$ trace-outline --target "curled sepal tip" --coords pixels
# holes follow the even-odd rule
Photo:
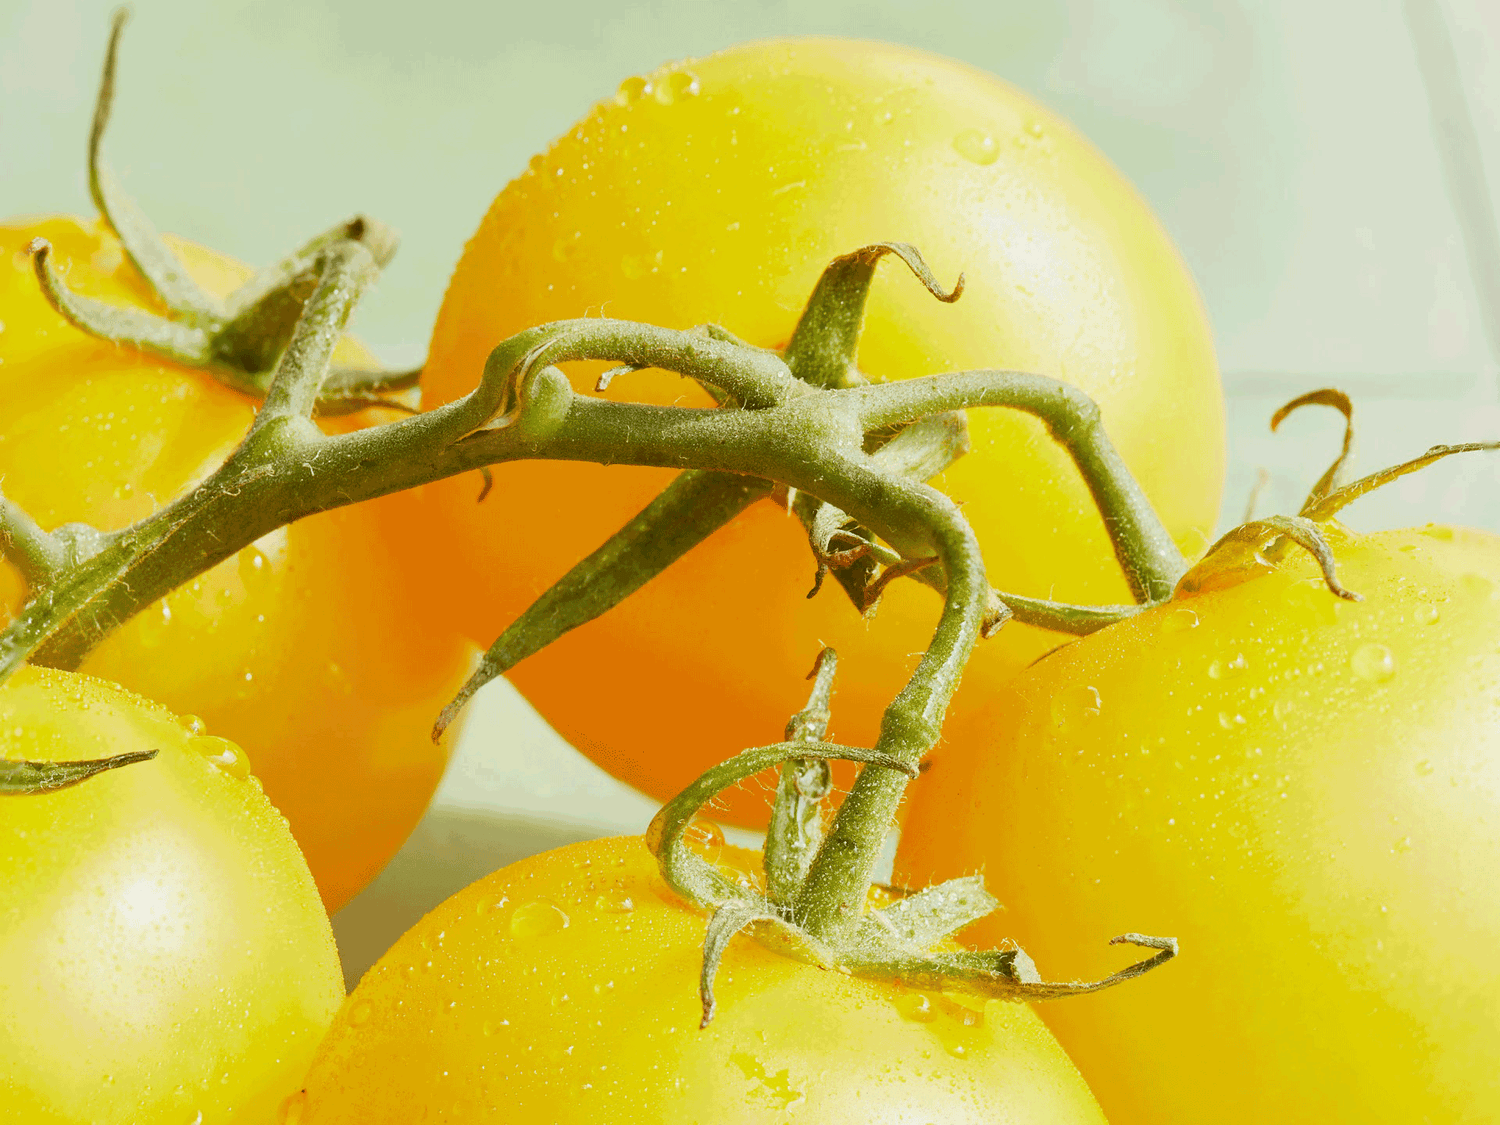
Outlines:
[[[0,794],[11,795],[46,793],[70,787],[104,772],[155,758],[158,750],[134,751],[100,759],[52,762],[48,761],[0,760]]]
[[[786,350],[787,363],[799,379],[817,386],[838,387],[862,385],[865,381],[855,368],[855,356],[868,293],[878,261],[889,253],[901,259],[934,297],[949,304],[963,293],[964,279],[961,273],[951,290],[944,290],[917,249],[907,243],[879,241],[834,259],[824,270],[805,307]]]
[[[1178,587],[1180,592],[1190,594],[1214,588],[1223,566],[1215,557],[1221,552],[1234,547],[1247,548],[1263,563],[1271,565],[1262,555],[1272,556],[1279,542],[1289,541],[1309,552],[1317,563],[1327,589],[1340,598],[1351,601],[1362,601],[1362,596],[1344,587],[1337,577],[1335,557],[1323,531],[1311,519],[1301,516],[1270,516],[1241,525],[1228,532],[1211,546],[1200,561],[1183,576]]]
[[[1322,388],[1301,395],[1280,407],[1272,416],[1270,427],[1273,433],[1287,417],[1300,408],[1310,405],[1324,405],[1338,410],[1346,420],[1340,454],[1315,484],[1298,513],[1307,517],[1317,505],[1345,482],[1353,451],[1355,433],[1352,402],[1347,394],[1335,388]]]
[[[759,903],[752,901],[729,901],[715,910],[708,923],[704,946],[699,988],[701,1007],[700,1030],[707,1028],[715,1016],[717,1007],[714,992],[714,982],[725,953],[732,938],[753,924],[763,926],[775,935],[775,944],[800,960],[825,967],[833,967],[832,953],[780,915],[770,903]]]

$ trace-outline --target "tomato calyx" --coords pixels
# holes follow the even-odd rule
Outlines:
[[[865,910],[870,884],[867,876],[852,882],[856,907],[839,904],[840,925],[814,930],[819,909],[814,871],[824,846],[822,804],[830,789],[827,762],[838,759],[863,763],[862,783],[874,771],[903,783],[919,771],[903,757],[823,741],[837,657],[826,648],[815,665],[809,705],[790,720],[785,742],[746,751],[706,773],[660,810],[647,832],[647,843],[658,859],[664,879],[685,900],[709,913],[700,978],[701,1028],[715,1017],[714,978],[731,938],[749,928],[761,943],[780,953],[826,968],[925,989],[950,989],[1005,1000],[1048,999],[1097,991],[1135,978],[1175,957],[1178,951],[1176,940],[1129,933],[1111,940],[1156,950],[1155,954],[1101,980],[1086,982],[1046,982],[1025,952],[1016,946],[978,951],[939,947],[954,933],[1000,907],[977,876],[959,878],[901,896],[888,905]],[[782,771],[764,853],[765,891],[727,875],[694,850],[685,834],[699,813],[717,794],[775,765]]]
[[[104,772],[153,759],[157,756],[158,750],[132,751],[100,759],[61,761],[35,761],[16,759],[0,759],[0,795],[31,795],[51,792],[78,784]]]
[[[1454,454],[1500,449],[1500,442],[1481,442],[1434,446],[1421,455],[1345,484],[1354,446],[1353,405],[1347,394],[1334,388],[1321,388],[1296,397],[1275,411],[1270,424],[1273,431],[1292,413],[1306,405],[1327,405],[1344,415],[1345,426],[1340,453],[1314,485],[1296,516],[1276,515],[1249,520],[1223,535],[1180,579],[1174,596],[1189,596],[1237,584],[1274,568],[1290,544],[1303,548],[1318,563],[1326,589],[1335,596],[1350,601],[1363,600],[1359,594],[1344,587],[1337,577],[1335,555],[1328,534],[1338,513],[1359,498],[1403,476]]]
[[[784,353],[753,347],[716,325],[699,325],[691,334],[768,363],[776,378],[764,387],[724,385],[725,369],[683,371],[711,393],[722,409],[765,410],[792,398],[833,395],[886,397],[923,396],[937,387],[931,380],[966,381],[985,390],[971,397],[956,388],[951,401],[924,413],[900,408],[863,426],[858,441],[871,466],[884,478],[921,483],[937,475],[970,449],[965,408],[983,403],[1012,406],[1040,417],[1071,453],[1101,508],[1118,559],[1138,596],[1148,604],[1168,597],[1187,565],[1104,433],[1096,406],[1084,393],[1054,380],[1017,372],[972,372],[875,385],[858,372],[855,361],[866,302],[878,263],[887,256],[897,256],[936,299],[950,303],[962,296],[963,278],[944,291],[916,248],[903,243],[875,243],[834,259],[819,278]],[[831,574],[863,616],[872,613],[888,583],[908,575],[944,595],[948,575],[929,548],[925,527],[884,514],[881,527],[852,516],[825,496],[769,478],[758,481],[691,469],[675,479],[643,510],[548,589],[495,640],[471,679],[433,725],[436,740],[478,689],[561,636],[608,611],[760,499],[776,494],[805,527],[815,564],[812,598]],[[1076,606],[987,589],[980,636],[989,637],[1011,617],[1068,633],[1086,633],[1139,612],[1145,605]],[[651,364],[635,361],[605,371],[595,389]],[[515,369],[533,369],[544,357],[537,351]],[[514,396],[507,390],[506,410],[514,409]],[[587,358],[580,351],[561,358]]]
[[[102,155],[102,143],[112,108],[119,41],[129,13],[123,8],[115,12],[87,148],[90,192],[103,218],[166,315],[112,305],[71,292],[52,263],[50,246],[42,239],[31,244],[33,263],[41,288],[53,309],[81,331],[187,366],[203,369],[234,389],[257,398],[265,396],[279,356],[286,347],[321,274],[323,258],[343,241],[362,242],[382,269],[394,253],[398,242],[390,227],[359,215],[318,235],[274,265],[260,271],[222,301],[196,283],[144,213],[122,189]],[[320,390],[319,414],[345,414],[373,405],[405,410],[411,406],[389,395],[416,386],[421,370],[389,371],[334,367]]]

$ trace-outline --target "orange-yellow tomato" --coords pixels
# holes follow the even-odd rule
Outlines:
[[[1068,124],[993,76],[917,50],[865,42],[817,39],[756,42],[628,80],[501,192],[459,263],[440,313],[423,382],[427,406],[451,400],[475,386],[488,351],[512,333],[549,320],[600,314],[682,328],[713,321],[757,345],[783,347],[820,272],[833,257],[879,240],[915,244],[945,282],[964,272],[969,287],[957,305],[938,304],[898,265],[885,265],[872,293],[858,364],[875,380],[978,367],[1015,367],[1067,379],[1096,397],[1114,438],[1173,533],[1196,549],[1216,516],[1224,454],[1221,396],[1208,328],[1188,271],[1146,205],[1110,164]],[[868,746],[880,716],[930,638],[938,605],[929,590],[897,582],[872,626],[831,586],[809,603],[813,562],[799,524],[769,501],[757,505],[623,605],[518,666],[510,677],[559,732],[615,775],[661,799],[744,746],[776,740],[786,716],[801,707],[802,678],[825,642],[843,659],[834,734]],[[472,475],[428,490],[446,550],[432,582],[452,597],[452,615],[486,646],[542,591],[644,506],[672,477],[664,470],[521,462],[496,467],[494,493],[479,507]],[[973,449],[935,482],[965,506],[999,588],[1094,603],[1128,598],[1098,516],[1073,468],[1036,422],[1002,409],[970,413]],[[976,654],[950,720],[949,739],[965,738],[974,705],[1058,638],[1014,625]],[[610,397],[707,406],[704,394],[679,377],[651,370],[616,379]],[[744,824],[766,819],[765,792],[733,792],[718,814]],[[600,365],[575,365],[574,387],[589,390]]]
[[[761,1125],[797,1120],[829,1125],[1102,1125],[1103,1119],[1081,1078],[1032,1011],[1024,1006],[916,992],[821,970],[774,954],[747,937],[732,941],[718,975],[716,1019],[701,1031],[697,985],[706,920],[670,893],[640,838],[577,844],[524,860],[481,880],[438,907],[395,945],[349,997],[312,1066],[305,1093],[288,1106],[288,1119],[307,1125],[443,1122],[566,1125]],[[743,872],[757,856],[731,850],[724,858]]]
[[[428,739],[433,718],[463,680],[474,655],[470,642],[435,629],[413,606],[418,589],[392,544],[409,535],[418,497],[404,494],[311,517],[271,534],[129,620],[90,655],[82,669],[139,691],[246,747],[272,801],[290,820],[330,911],[339,907],[373,877],[414,827],[440,777],[446,754]],[[255,403],[204,374],[89,338],[64,322],[40,296],[25,248],[33,236],[47,236],[70,285],[82,293],[123,304],[152,306],[114,239],[94,224],[53,217],[0,227],[0,473],[6,494],[46,528],[79,520],[107,530],[123,526],[176,497],[222,462],[250,426]],[[222,294],[245,277],[245,268],[194,246],[174,244],[203,285]],[[20,606],[24,586],[14,568],[0,561],[0,625]],[[346,340],[339,358],[354,364],[369,357]]]
[[[200,734],[160,706],[90,676],[27,667],[0,687],[0,758],[71,762],[153,749],[157,756],[52,793],[0,796],[0,1118],[15,1125],[172,1125],[224,1121],[274,1125],[279,1104],[296,1089],[344,993],[337,953],[316,887],[282,817],[267,801],[239,749],[225,739]]]
[[[1106,967],[1100,939],[1128,929],[1178,936],[1183,954],[1165,970],[1092,998],[1039,1009],[1092,1084],[1111,1121],[1175,1125],[1259,1125],[1274,1121],[1359,1125],[1465,1125],[1500,1120],[1500,879],[1500,538],[1434,526],[1358,537],[1331,530],[1341,580],[1366,600],[1347,604],[1328,593],[1305,556],[1292,555],[1276,571],[1164,607],[1102,631],[1048,657],[993,698],[989,737],[954,746],[913,788],[897,872],[917,881],[981,869],[1007,911],[972,927],[976,943],[1014,937],[1052,974],[1091,976]]]

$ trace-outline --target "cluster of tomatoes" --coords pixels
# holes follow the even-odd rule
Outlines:
[[[580,844],[515,864],[456,895],[409,931],[346,999],[327,918],[376,874],[420,817],[445,762],[428,733],[477,651],[663,487],[665,470],[522,461],[498,467],[485,503],[463,477],[306,519],[261,540],[113,630],[76,674],[26,667],[0,688],[0,757],[54,762],[154,749],[155,759],[0,806],[0,1118],[28,1123],[629,1122],[1069,1123],[1482,1122],[1500,1118],[1500,649],[1500,544],[1486,534],[1432,527],[1363,537],[1325,526],[1352,603],[1332,596],[1310,559],[1254,557],[1169,602],[1075,642],[1013,622],[977,650],[904,818],[896,880],[910,886],[979,870],[1005,906],[971,936],[1019,943],[1058,973],[1099,977],[1099,935],[1145,929],[1181,937],[1185,956],[1145,981],[1041,1010],[825,972],[741,939],[720,968],[718,1019],[700,1031],[696,989],[705,921],[671,894],[639,839]],[[1116,445],[1187,554],[1203,549],[1222,485],[1222,409],[1209,334],[1187,271],[1141,200],[1070,127],[992,77],[908,49],[828,40],[755,44],[629,80],[503,191],[464,252],[439,316],[422,382],[424,408],[468,392],[495,343],[528,326],[598,312],[677,327],[712,321],[763,347],[783,347],[822,266],[848,249],[892,238],[918,245],[940,275],[967,274],[967,295],[951,307],[895,285],[873,293],[858,358],[876,381],[985,366],[1065,377],[1097,400]],[[828,591],[808,601],[813,565],[797,521],[764,501],[619,606],[519,665],[510,677],[563,736],[611,772],[661,800],[739,749],[775,739],[822,644],[843,660],[834,723],[841,740],[865,745],[930,635],[938,604],[929,589],[896,582],[870,621]],[[100,225],[58,217],[0,227],[0,480],[41,526],[122,527],[199,482],[243,437],[256,405],[211,376],[85,337],[45,303],[23,249],[43,234],[77,293],[151,310],[154,299]],[[1035,421],[991,409],[971,413],[971,450],[932,482],[963,504],[996,585],[1082,604],[1129,600],[1102,522],[1076,470]],[[607,393],[658,403],[697,403],[695,385],[647,370]],[[173,244],[202,286],[226,293],[246,271],[199,248]],[[752,827],[766,819],[765,790],[732,792],[722,817]],[[19,573],[0,562],[0,624],[26,596]],[[580,363],[568,376],[590,392],[598,372]],[[753,857],[725,848],[719,863],[748,870]]]

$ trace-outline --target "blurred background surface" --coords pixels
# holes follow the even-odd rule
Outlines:
[[[1341,424],[1332,412],[1303,412],[1272,436],[1265,425],[1274,407],[1303,390],[1336,383],[1357,400],[1362,468],[1369,470],[1442,442],[1500,437],[1500,224],[1491,185],[1500,185],[1500,5],[1491,0],[810,0],[557,0],[544,4],[371,0],[140,0],[125,40],[109,153],[129,189],[162,227],[259,265],[356,209],[393,223],[405,236],[400,254],[353,326],[389,364],[419,363],[450,270],[493,195],[557,134],[630,75],[755,36],[826,34],[891,39],[959,58],[1011,81],[1071,119],[1140,187],[1178,243],[1202,290],[1216,333],[1228,397],[1230,447],[1224,524],[1238,523],[1260,467],[1272,471],[1259,510],[1293,510],[1336,446]],[[430,814],[383,876],[334,920],[351,979],[426,909],[480,875],[522,856],[578,838],[642,830],[655,807],[570,751],[504,682],[483,692]],[[0,214],[91,211],[84,175],[85,138],[112,5],[105,0],[0,0]],[[1349,522],[1364,528],[1446,520],[1500,529],[1500,458],[1470,457],[1413,476],[1350,509]]]

